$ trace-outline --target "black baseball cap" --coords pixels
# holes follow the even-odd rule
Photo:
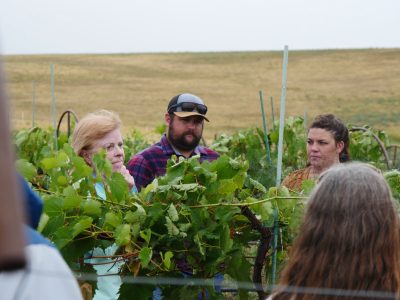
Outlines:
[[[205,116],[207,112],[207,107],[201,98],[195,95],[187,93],[183,93],[175,96],[169,102],[167,110],[169,114],[173,113],[179,117],[183,118],[196,115],[203,117],[206,121],[210,121]]]

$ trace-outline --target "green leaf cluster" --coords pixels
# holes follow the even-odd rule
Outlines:
[[[112,172],[112,167],[105,157],[105,152],[101,151],[93,157],[93,167],[89,167],[82,158],[75,154],[64,134],[59,137],[57,150],[54,141],[54,131],[35,128],[18,132],[13,136],[18,155],[17,169],[41,195],[44,201],[44,211],[38,229],[56,244],[71,267],[76,271],[93,271],[89,265],[82,262],[86,252],[97,247],[105,249],[114,243],[118,248],[116,255],[122,256],[125,262],[120,275],[182,277],[182,270],[189,271],[193,277],[211,279],[216,273],[222,273],[233,280],[250,281],[253,261],[249,256],[255,256],[256,251],[251,244],[259,240],[260,235],[241,212],[240,206],[247,205],[265,227],[272,228],[276,222],[279,226],[278,248],[278,264],[283,263],[297,231],[304,209],[305,197],[288,191],[285,187],[275,187],[277,148],[279,133],[277,123],[267,136],[270,148],[270,162],[267,154],[264,133],[258,127],[242,130],[230,136],[222,135],[213,142],[212,147],[222,155],[217,161],[199,163],[198,157],[184,159],[173,156],[168,162],[165,176],[157,178],[138,194],[130,194],[127,184],[122,175]],[[303,118],[289,118],[285,123],[284,150],[283,154],[284,176],[291,171],[306,166],[306,132]],[[372,162],[382,167],[382,156],[370,134],[363,132],[354,132],[351,136],[351,155],[353,159]],[[189,287],[161,286],[165,299],[179,297],[193,298],[206,291],[213,298],[219,297],[211,287],[187,288]],[[134,131],[125,139],[124,146],[127,159],[149,145],[140,132]],[[400,198],[400,175],[396,170],[384,174],[396,199]],[[150,298],[154,287],[139,284],[134,291],[139,299]],[[303,189],[306,195],[312,190],[315,182],[304,182]],[[121,298],[132,292],[131,286],[124,284],[121,289]],[[270,258],[267,258],[265,279],[270,277]],[[385,132],[375,132],[385,143],[389,143]],[[244,299],[249,296],[247,291],[239,291],[240,297]]]

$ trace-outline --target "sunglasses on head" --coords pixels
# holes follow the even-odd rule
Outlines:
[[[177,111],[176,109],[180,107],[182,109],[179,111],[188,112],[197,112],[203,115],[205,115],[207,112],[207,106],[203,104],[201,104],[190,102],[182,102],[171,106],[168,111],[168,113],[171,113]]]

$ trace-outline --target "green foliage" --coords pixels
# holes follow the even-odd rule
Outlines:
[[[282,156],[282,164],[285,166],[283,174],[287,174],[287,173],[297,169],[303,168],[306,164],[307,159],[306,148],[307,135],[304,123],[304,119],[300,117],[290,117],[285,120],[284,135],[284,144]],[[277,121],[275,127],[277,132],[280,124]],[[277,155],[277,141],[275,144],[276,157]],[[272,135],[275,132],[271,132]]]
[[[217,152],[226,154],[231,157],[240,157],[248,161],[249,165],[248,173],[249,177],[259,182],[265,187],[276,186],[276,167],[278,155],[279,127],[279,123],[277,120],[274,129],[268,133],[268,141],[271,161],[269,161],[267,149],[265,143],[265,136],[263,131],[258,128],[251,128],[237,132],[231,136],[222,135],[215,140],[211,146]],[[284,168],[283,176],[294,170],[304,167],[306,163],[306,135],[303,118],[298,117],[296,118],[290,117],[285,121],[283,151],[282,161]]]
[[[393,197],[397,200],[400,205],[400,171],[398,170],[392,170],[384,173],[384,176],[390,187],[392,192]]]
[[[215,140],[211,146],[217,153],[225,154],[230,157],[237,157],[247,161],[249,165],[248,174],[249,176],[260,183],[265,186],[270,186],[274,185],[276,173],[274,164],[268,161],[267,153],[265,148],[263,132],[256,128],[249,128],[249,129],[238,132],[232,136],[222,135]]]
[[[58,150],[55,149],[53,132],[35,128],[18,132],[14,136],[18,157],[16,164],[19,171],[41,195],[44,201],[44,211],[38,229],[56,244],[71,267],[76,271],[92,270],[90,264],[81,263],[85,253],[97,247],[103,250],[115,243],[125,262],[121,270],[121,275],[182,277],[182,266],[187,265],[195,278],[210,279],[217,273],[223,273],[233,280],[250,281],[253,260],[248,258],[248,253],[255,253],[249,242],[260,240],[260,233],[253,229],[248,219],[241,213],[240,206],[246,205],[265,226],[272,228],[274,224],[274,212],[277,212],[279,231],[277,250],[278,269],[287,257],[287,252],[297,232],[304,208],[305,197],[288,191],[285,187],[275,187],[278,134],[278,123],[268,135],[271,162],[266,151],[264,134],[260,129],[252,128],[238,132],[232,136],[222,135],[211,146],[222,155],[217,161],[199,164],[197,156],[187,159],[173,157],[169,160],[165,176],[156,179],[138,194],[130,194],[124,178],[119,174],[112,172],[111,164],[105,157],[105,152],[101,151],[93,157],[93,168],[88,166],[82,158],[76,155],[64,136],[60,137]],[[286,120],[283,157],[283,175],[306,165],[306,133],[302,118],[290,118]],[[382,156],[369,132],[353,132],[351,138],[351,154],[354,159],[371,162],[380,167],[383,163]],[[195,298],[200,293],[207,291],[211,298],[221,297],[211,287],[165,286],[161,287],[166,298],[180,297]],[[149,145],[138,131],[134,131],[125,139],[124,146],[127,159]],[[400,176],[398,170],[384,173],[395,198],[400,199]],[[149,299],[154,287],[147,285],[135,285],[134,292],[138,299]],[[132,285],[124,284],[121,288],[121,300],[132,292]],[[312,189],[315,182],[303,182],[303,192],[306,196]],[[266,278],[270,278],[271,262],[269,258],[266,262]],[[388,145],[388,139],[384,133],[373,131]],[[239,290],[240,299],[248,298],[248,291]],[[105,191],[103,196],[98,193],[99,188]]]
[[[160,134],[161,135],[165,133],[167,128],[167,127],[165,123],[161,123],[157,125],[155,129],[155,132]]]
[[[35,166],[31,163],[25,159],[18,159],[16,162],[16,168],[19,173],[25,178],[29,181],[30,181],[34,178],[37,173],[37,170]]]
[[[150,146],[150,144],[145,138],[142,133],[141,133],[137,130],[132,130],[124,139],[124,146],[123,146],[125,154],[125,164],[128,162],[131,157],[140,151]]]
[[[385,158],[383,154],[382,150],[379,144],[374,136],[376,136],[383,144],[386,148],[390,145],[389,138],[384,131],[380,130],[373,129],[367,126],[363,127],[367,130],[363,131],[352,131],[352,126],[349,126],[350,132],[350,148],[349,146],[351,160],[367,162],[381,169],[387,169],[386,164]]]
[[[38,127],[34,127],[30,129],[23,129],[15,133],[13,138],[17,151],[17,155],[19,159],[24,159],[36,166],[39,166],[39,162],[43,159],[47,157],[56,149],[55,142],[55,133],[53,128],[49,128],[48,131],[42,129]],[[68,137],[64,134],[60,134],[57,140],[58,149],[63,149],[64,144],[68,143]]]
[[[233,279],[250,281],[250,263],[244,254],[250,240],[257,239],[258,233],[251,228],[249,221],[241,216],[239,206],[247,198],[264,196],[267,190],[256,180],[248,177],[249,163],[241,157],[233,158],[223,155],[217,161],[200,163],[197,156],[187,160],[174,157],[168,162],[166,175],[157,179],[138,194],[129,194],[127,184],[120,174],[113,173],[110,162],[105,158],[105,152],[101,151],[93,156],[93,168],[87,166],[84,160],[76,155],[70,145],[66,143],[57,151],[44,143],[36,142],[47,149],[46,156],[34,156],[23,151],[18,153],[26,153],[17,162],[18,168],[34,185],[44,200],[44,212],[40,225],[41,232],[55,243],[74,270],[79,271],[86,269],[91,265],[75,263],[82,260],[85,251],[98,247],[103,250],[113,242],[119,247],[118,252],[127,257],[137,257],[137,260],[126,260],[125,266],[121,270],[121,275],[130,274],[141,276],[181,276],[181,263],[189,265],[194,277],[208,279],[221,272],[230,275]],[[271,203],[258,204],[261,219],[270,219]],[[182,287],[172,289],[177,292],[194,296],[203,289],[195,290]],[[101,199],[96,191],[98,186],[103,186],[105,199]],[[124,145],[135,145],[128,138]],[[208,293],[214,296],[214,290],[207,287]],[[165,285],[165,294],[173,295]],[[24,142],[31,143],[32,135]],[[148,291],[144,287],[143,292],[146,296]],[[124,286],[121,291],[130,290]],[[245,298],[246,291],[240,292]]]

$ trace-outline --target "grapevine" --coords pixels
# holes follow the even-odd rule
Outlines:
[[[183,272],[191,273],[193,278],[212,279],[217,273],[239,282],[254,281],[260,298],[266,296],[261,284],[269,284],[271,232],[274,222],[273,210],[279,211],[280,243],[278,250],[278,264],[282,264],[287,256],[287,250],[293,240],[304,210],[305,196],[290,192],[282,187],[274,188],[277,132],[271,131],[269,135],[271,150],[272,164],[267,163],[262,132],[256,128],[247,129],[230,136],[222,135],[210,146],[222,154],[218,160],[199,164],[197,156],[186,160],[173,157],[168,162],[166,175],[156,179],[138,194],[130,194],[123,176],[114,172],[102,151],[94,156],[94,169],[86,165],[85,161],[74,153],[66,135],[61,134],[58,138],[58,150],[53,146],[54,131],[36,127],[15,133],[14,142],[18,156],[15,166],[44,200],[44,210],[38,229],[57,246],[72,269],[77,272],[95,272],[94,266],[85,260],[85,255],[97,248],[104,252],[115,244],[115,252],[111,255],[103,254],[103,259],[116,259],[120,265],[118,273],[122,276],[150,276],[183,278]],[[285,130],[284,174],[305,165],[305,132],[302,118],[292,118],[287,123]],[[374,144],[373,138],[364,132],[353,132],[351,140],[351,156],[382,166],[382,155]],[[222,297],[210,286],[191,288],[166,284],[160,287],[165,298],[194,298],[201,294],[208,294],[210,298]],[[151,297],[154,286],[123,283],[120,292],[121,299],[134,292],[138,300]],[[130,156],[149,145],[140,133],[134,132],[124,140]],[[389,171],[384,174],[391,187],[395,198],[399,199],[399,171]],[[98,183],[105,187],[106,199],[98,198],[95,187]],[[249,290],[238,289],[239,297],[245,299],[249,297]],[[382,132],[377,132],[382,140],[388,143],[388,137]],[[259,247],[255,252],[250,245],[257,240]],[[249,252],[256,255],[255,260],[247,258]],[[308,184],[307,193],[312,189],[312,184]],[[261,273],[264,267],[266,274]]]

